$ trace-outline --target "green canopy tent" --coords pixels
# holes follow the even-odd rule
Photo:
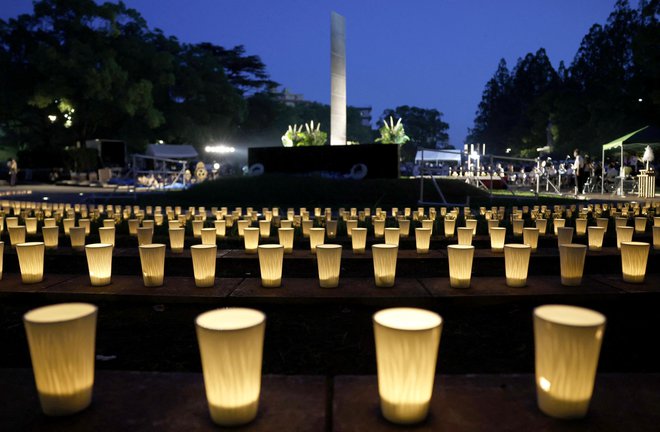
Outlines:
[[[605,151],[619,148],[621,161],[619,176],[620,186],[619,190],[621,194],[623,190],[623,182],[624,178],[623,173],[624,159],[623,161],[624,150],[637,150],[642,149],[648,145],[654,146],[660,144],[660,128],[653,126],[645,126],[645,127],[625,135],[602,146],[602,160],[604,165],[605,157]],[[604,174],[601,177],[601,193],[604,193]],[[606,168],[603,164],[603,170]]]

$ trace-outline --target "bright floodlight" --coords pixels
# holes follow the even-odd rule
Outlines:
[[[231,146],[221,144],[219,145],[210,145],[205,147],[205,152],[209,153],[226,154],[234,153],[235,152],[235,148]]]

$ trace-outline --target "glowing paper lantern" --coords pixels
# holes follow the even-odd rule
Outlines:
[[[223,426],[236,426],[248,423],[254,419],[257,415],[261,383],[261,374],[265,321],[265,315],[257,310],[242,308],[226,308],[213,310],[199,315],[196,320],[196,329],[201,358],[207,401],[212,420],[217,424]]]
[[[284,247],[278,244],[258,245],[258,252],[261,276],[262,287],[273,288],[280,287],[281,283],[283,263]]]
[[[558,234],[558,228],[566,226],[565,225],[565,219],[557,218],[553,220],[554,233],[556,237]]]
[[[168,230],[169,240],[171,251],[174,253],[182,253],[184,249],[185,237],[185,229],[178,227],[170,227]]]
[[[513,235],[516,236],[521,236],[523,235],[524,221],[523,219],[513,219],[512,222],[512,227]]]
[[[114,228],[115,226],[115,220],[113,219],[104,219],[103,222],[103,227],[110,228]]]
[[[547,219],[543,219],[537,218],[535,222],[535,225],[538,230],[540,235],[545,235],[547,230]]]
[[[85,235],[89,235],[91,232],[91,223],[90,219],[80,219],[78,222],[78,226],[81,227],[85,228]]]
[[[48,227],[55,226],[56,226],[56,219],[54,218],[45,218],[44,221],[44,226]]]
[[[257,249],[259,242],[259,228],[250,227],[246,227],[243,232],[244,239],[245,253],[250,254],[257,254]]]
[[[75,219],[73,218],[66,218],[62,220],[63,228],[65,235],[69,235],[69,232],[70,228],[75,226]]]
[[[490,234],[492,228],[500,227],[499,226],[499,220],[497,219],[489,219],[488,221],[487,219],[488,233]]]
[[[25,314],[23,318],[28,341],[34,375],[42,411],[48,416],[61,416],[73,414],[87,408],[91,402],[94,379],[94,360],[97,308],[91,304],[79,303],[64,303],[34,309]]]
[[[531,252],[531,247],[526,244],[506,244],[504,247],[505,269],[506,275],[506,284],[510,287],[524,287],[526,283]]]
[[[192,245],[190,248],[193,266],[195,285],[198,287],[212,287],[215,282],[217,247],[217,246],[215,243],[211,245],[210,244]]]
[[[447,249],[450,281],[450,286],[454,288],[469,288],[470,286],[472,265],[475,247],[471,245],[448,245]]]
[[[530,246],[531,252],[535,252],[537,250],[539,234],[539,228],[523,228],[523,243]]]
[[[445,218],[444,221],[444,231],[445,237],[453,237],[455,232],[456,219],[451,219]]]
[[[10,238],[11,247],[15,248],[17,244],[21,243],[25,243],[26,237],[26,230],[25,226],[14,225],[16,226],[8,226],[8,230]]]
[[[202,228],[200,232],[201,241],[203,245],[216,245],[216,228]]]
[[[332,239],[336,238],[337,232],[337,221],[335,220],[327,220],[326,223],[326,232],[328,239]]]
[[[458,233],[458,244],[461,245],[471,245],[472,243],[473,233],[473,229],[468,227],[460,227],[457,229]]]
[[[503,252],[506,234],[506,228],[502,227],[492,227],[490,230],[490,235],[491,251],[494,253],[499,253]]]
[[[143,245],[139,246],[139,251],[141,263],[143,279],[145,287],[157,287],[163,285],[164,277],[165,251],[165,244],[151,243],[153,244]]]
[[[214,220],[214,225],[216,232],[216,236],[220,238],[224,238],[226,235],[226,221],[224,220],[216,220],[215,222]]]
[[[557,229],[557,233],[558,245],[567,244],[568,244],[572,243],[572,239],[574,230],[572,227],[558,227]]]
[[[85,227],[71,227],[69,230],[69,237],[72,249],[79,251],[83,251],[84,249],[86,237],[85,232]]]
[[[280,228],[292,228],[293,222],[289,220],[281,220],[280,223]]]
[[[403,238],[407,238],[409,236],[410,228],[410,220],[406,219],[398,219],[398,223],[400,232],[400,236]]]
[[[581,284],[587,247],[585,245],[577,244],[563,244],[559,246],[560,258],[561,284],[567,286],[577,286]]]
[[[615,220],[615,228],[621,226],[626,226],[627,224],[627,217],[616,217]]]
[[[260,234],[261,238],[269,238],[270,236],[271,225],[271,221],[269,220],[260,220],[259,223]]]
[[[304,238],[308,238],[310,235],[310,231],[313,226],[313,220],[303,220],[302,223],[302,233]]]
[[[385,228],[384,235],[384,239],[386,244],[390,244],[398,246],[399,245],[400,233],[400,228]]]
[[[636,233],[644,233],[646,230],[647,218],[645,217],[636,217],[635,220],[635,224],[634,228]]]
[[[37,232],[37,218],[33,217],[27,217],[29,218],[25,218],[25,223],[26,233],[31,235],[35,235]]]
[[[289,227],[287,228],[278,228],[278,238],[279,244],[284,247],[284,253],[292,253],[294,240],[294,228]]]
[[[18,221],[19,223],[18,217],[6,217],[5,220],[7,229],[8,228],[15,226],[18,226]]]
[[[97,243],[93,244],[85,245],[85,249],[87,260],[91,286],[103,286],[111,283],[112,267],[112,261],[113,245],[108,243]]]
[[[352,249],[354,254],[364,254],[366,248],[367,228],[359,228],[357,227],[352,229],[352,236],[351,234],[352,242]]]
[[[250,221],[244,220],[239,220],[235,223],[237,224],[238,235],[241,237],[243,237],[245,228],[249,227],[250,225]]]
[[[433,229],[434,221],[430,219],[421,220],[422,228],[431,229],[431,230]]]
[[[475,219],[466,219],[465,222],[465,227],[473,229],[472,230],[472,234],[475,235],[476,235],[477,224],[477,220]]]
[[[21,274],[22,282],[26,284],[38,283],[43,280],[45,246],[43,242],[30,242],[26,243],[20,243],[16,245],[16,249],[18,257]]]
[[[378,375],[378,383],[381,411],[383,415],[388,421],[399,424],[412,424],[426,419],[432,394],[439,345],[443,322],[441,317],[434,312],[413,308],[392,308],[379,311],[373,316]]]
[[[3,271],[4,252],[4,242],[0,241],[0,280],[2,279]]]
[[[592,226],[587,229],[588,234],[588,238],[589,250],[594,251],[600,251],[602,248],[603,241],[606,229],[607,228],[596,226]]]
[[[202,220],[193,220],[192,223],[192,229],[193,237],[196,238],[200,238],[201,236],[201,231],[204,225],[204,221]]]
[[[139,219],[129,219],[128,221],[128,225],[129,235],[133,236],[137,236],[137,232],[139,227],[140,222]]]
[[[323,244],[325,239],[325,228],[310,228],[309,232],[310,248],[312,254],[315,254],[317,245]]]
[[[587,219],[579,218],[575,220],[575,234],[578,236],[582,236],[586,234],[587,226]]]
[[[535,370],[538,405],[541,411],[552,417],[566,419],[582,418],[586,415],[593,391],[596,372],[606,319],[602,314],[588,309],[573,306],[555,305],[538,306],[534,311]]]
[[[416,228],[415,230],[416,250],[418,254],[425,254],[429,253],[430,243],[431,238],[432,230],[431,228]]]
[[[374,219],[373,221],[374,235],[376,238],[380,238],[384,237],[385,227],[385,220],[383,219]]]
[[[607,230],[608,224],[608,219],[606,218],[597,218],[596,221],[596,226],[599,227],[604,228],[605,232]]]
[[[616,229],[617,248],[621,250],[621,242],[628,242],[632,241],[634,231],[634,227],[621,226],[617,226]]]
[[[396,265],[398,250],[398,246],[389,244],[374,244],[372,247],[372,251],[374,271],[375,283],[377,287],[391,287],[395,284]]]
[[[660,217],[653,217],[654,221],[653,226],[656,227],[660,227]]]
[[[339,282],[342,249],[342,245],[330,244],[321,244],[316,246],[317,263],[320,287],[323,288],[334,288],[338,286]]]
[[[153,228],[151,227],[138,227],[137,232],[138,245],[152,244],[153,234]]]
[[[621,253],[623,280],[630,283],[643,283],[645,278],[650,245],[649,243],[641,242],[621,242]]]
[[[357,228],[358,226],[358,221],[356,220],[352,220],[348,219],[350,220],[346,220],[346,226],[348,238],[352,236],[352,229]]]
[[[59,226],[42,226],[42,235],[44,244],[47,249],[55,249],[58,247],[59,239]]]
[[[655,250],[660,250],[660,226],[654,226],[653,229],[653,246]]]

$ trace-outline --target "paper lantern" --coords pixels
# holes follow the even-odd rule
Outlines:
[[[450,286],[454,288],[469,288],[470,286],[472,266],[475,246],[469,245],[448,245],[447,249],[450,281]]]
[[[650,245],[649,243],[643,242],[621,242],[621,253],[623,280],[630,283],[643,283],[645,278]]]
[[[547,231],[547,219],[537,218],[535,222],[535,225],[538,230],[540,235],[545,235]]]
[[[243,231],[244,241],[245,253],[250,254],[257,254],[257,248],[259,244],[259,228],[250,227],[246,227]]]
[[[110,228],[114,228],[115,226],[115,220],[113,219],[104,219],[103,222],[103,227]]]
[[[78,224],[79,227],[83,227],[85,230],[85,235],[89,235],[91,232],[91,223],[90,219],[79,219]]]
[[[445,218],[444,221],[444,233],[445,237],[453,237],[455,232],[456,219],[451,219]]]
[[[133,236],[137,236],[137,233],[140,222],[139,219],[129,219],[128,221],[128,225],[129,235]]]
[[[654,221],[653,226],[656,227],[660,227],[660,217],[657,217],[657,216],[653,218]]]
[[[531,247],[526,244],[506,244],[504,247],[506,282],[507,286],[512,287],[524,287],[526,283],[531,252]]]
[[[153,228],[149,227],[138,227],[137,232],[138,245],[152,244],[153,232]]]
[[[579,218],[575,220],[575,234],[578,236],[582,236],[586,234],[587,226],[587,219]]]
[[[59,226],[42,226],[42,235],[45,248],[50,249],[55,249],[58,247],[59,239]]]
[[[262,287],[273,288],[280,287],[282,276],[284,246],[277,244],[258,245],[258,254],[260,267]]]
[[[513,219],[512,222],[512,231],[514,236],[521,236],[523,235],[524,221],[523,219]]]
[[[538,228],[533,228],[527,227],[523,229],[523,244],[529,245],[531,249],[531,252],[536,252],[538,245],[538,239],[540,233]]]
[[[281,220],[280,223],[280,228],[292,228],[293,222],[289,220]]]
[[[587,229],[588,234],[588,238],[589,250],[594,251],[600,251],[602,248],[603,241],[606,229],[607,228],[596,226],[592,226]]]
[[[8,226],[8,230],[10,238],[10,241],[12,248],[15,248],[17,244],[21,243],[25,243],[26,239],[26,230],[25,226],[13,225],[15,226]]]
[[[292,253],[294,240],[294,228],[289,227],[287,228],[278,228],[278,238],[279,244],[284,247],[284,253],[288,254]]]
[[[574,229],[571,227],[558,227],[557,230],[557,235],[558,245],[567,244],[573,243],[572,242],[573,235]]]
[[[406,219],[398,219],[398,224],[400,232],[400,237],[405,238],[409,237],[410,227],[410,220]]]
[[[33,371],[42,411],[48,416],[62,416],[74,414],[87,408],[91,404],[94,379],[95,344],[97,308],[91,304],[79,303],[64,303],[34,309],[26,313],[23,318],[28,341]]]
[[[260,220],[259,222],[260,236],[262,238],[269,238],[270,236],[271,225],[271,221],[269,220]]]
[[[377,287],[394,287],[396,271],[396,265],[398,250],[398,246],[389,244],[374,244],[372,247],[372,254],[374,271],[375,283]]]
[[[582,418],[586,415],[593,391],[596,372],[606,320],[602,314],[588,309],[573,306],[555,305],[544,305],[534,309],[535,373],[538,405],[541,411],[552,417],[566,419]]]
[[[33,217],[28,217],[26,218],[25,219],[25,223],[26,233],[30,235],[34,235],[37,234],[37,218]]]
[[[141,263],[143,280],[145,287],[155,287],[162,286],[164,281],[165,248],[164,244],[153,243],[146,245],[139,245],[139,252]]]
[[[44,226],[48,227],[55,226],[56,226],[56,219],[54,218],[45,218],[44,221]]]
[[[352,250],[354,254],[364,254],[366,248],[367,228],[359,228],[357,227],[352,229],[352,233],[351,237],[352,241]]]
[[[257,310],[242,308],[226,308],[213,310],[199,315],[196,320],[196,331],[200,351],[206,395],[211,418],[217,424],[223,426],[236,426],[250,423],[257,415],[261,383],[261,375],[265,321],[265,315]]]
[[[492,228],[500,227],[499,226],[499,220],[497,219],[489,219],[488,221],[487,219],[488,233],[490,234]]]
[[[473,229],[468,227],[460,227],[457,229],[458,233],[458,244],[461,245],[471,245],[472,243],[473,233]]]
[[[374,235],[376,238],[380,238],[384,237],[385,229],[385,220],[383,219],[374,219],[373,221]]]
[[[335,220],[327,220],[326,223],[326,232],[328,239],[332,239],[336,238],[337,234],[337,221]]]
[[[581,284],[587,247],[585,245],[577,244],[559,244],[561,281],[562,285],[569,286],[577,286]]]
[[[653,246],[655,250],[660,250],[660,226],[655,226],[652,228],[653,236]]]
[[[465,222],[465,227],[473,229],[472,230],[472,234],[475,235],[476,235],[477,225],[477,220],[475,219],[466,219]]]
[[[5,219],[7,229],[8,228],[18,226],[19,222],[18,217],[6,217]]]
[[[65,235],[69,235],[69,232],[70,228],[75,226],[75,219],[73,218],[66,218],[62,220],[63,228]]]
[[[432,230],[431,228],[415,228],[416,250],[418,254],[425,254],[429,253],[430,243],[431,238]]]
[[[491,227],[489,235],[490,238],[491,250],[494,253],[499,253],[503,252],[506,234],[506,228],[502,227]]]
[[[433,230],[434,222],[433,220],[427,219],[421,221],[422,227],[422,228],[429,229]]]
[[[323,244],[325,239],[325,228],[310,228],[309,232],[310,248],[312,254],[315,254],[317,245]]]
[[[302,223],[302,233],[304,238],[308,238],[310,235],[310,231],[313,226],[313,220],[303,220]]]
[[[216,245],[216,232],[217,234],[216,228],[202,228],[200,232],[200,235],[202,244],[207,245]]]
[[[193,220],[191,224],[192,224],[192,229],[193,237],[196,238],[200,238],[201,236],[201,229],[202,229],[204,225],[204,221],[202,220]]]
[[[558,234],[558,228],[566,226],[565,225],[565,219],[557,218],[555,219],[553,219],[553,221],[554,235],[557,236]]]
[[[69,237],[72,249],[78,251],[83,251],[84,249],[86,237],[85,232],[85,227],[71,227],[69,230]]]
[[[2,279],[3,271],[4,252],[4,242],[0,241],[0,280]]]
[[[398,246],[399,245],[400,233],[400,228],[385,228],[384,233],[384,239],[386,244],[390,244]]]
[[[356,220],[352,220],[348,219],[350,220],[346,220],[346,228],[348,237],[351,237],[352,235],[352,229],[357,228],[358,226],[358,221]]]
[[[608,225],[608,219],[606,218],[597,218],[596,221],[596,226],[599,227],[603,228],[606,232]]]
[[[45,247],[44,242],[29,242],[25,243],[20,243],[16,245],[16,249],[18,257],[21,274],[22,282],[26,284],[38,283],[43,280]]]
[[[621,242],[628,242],[632,241],[634,230],[634,228],[620,225],[616,227],[617,248],[621,250]]]
[[[317,263],[318,269],[319,282],[321,288],[334,288],[338,286],[339,282],[340,270],[342,251],[342,246],[334,244],[321,244],[316,246]]]
[[[238,235],[241,237],[245,236],[244,235],[244,229],[250,226],[250,221],[244,220],[239,220],[236,222],[237,226]]]
[[[212,244],[191,245],[190,250],[192,259],[195,283],[196,287],[212,287],[215,282],[217,247],[216,243]]]
[[[645,217],[636,217],[635,219],[635,223],[634,227],[636,233],[644,233],[646,230],[647,218]]]
[[[85,245],[85,249],[87,260],[91,286],[103,286],[111,283],[112,267],[112,261],[113,245],[108,243],[97,243],[93,244]]]
[[[615,228],[621,226],[626,226],[627,224],[627,217],[616,217],[615,220]]]
[[[427,310],[412,308],[392,308],[379,311],[373,316],[378,378],[378,384],[381,412],[388,421],[399,424],[410,424],[422,422],[427,416],[433,388],[437,361],[437,357],[443,321],[439,315]]]
[[[174,253],[182,253],[184,249],[185,237],[185,229],[178,227],[170,227],[168,230],[169,240],[171,251]]]

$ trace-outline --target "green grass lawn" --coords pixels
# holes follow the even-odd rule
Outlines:
[[[192,206],[208,206],[299,207],[372,207],[417,207],[420,194],[420,180],[408,178],[392,179],[368,179],[362,180],[332,179],[310,176],[265,175],[257,177],[242,177],[224,178],[203,183],[192,187],[188,190],[158,194],[139,194],[139,203],[145,205],[152,204]],[[491,197],[484,191],[469,185],[460,180],[446,179],[437,180],[448,202],[463,205],[469,200],[470,206],[515,205],[533,205],[537,200],[532,193],[523,193],[516,197],[506,194],[495,194]],[[425,180],[425,201],[439,202],[440,198],[430,180]],[[575,200],[550,196],[543,196],[537,202],[545,204],[573,203]]]

